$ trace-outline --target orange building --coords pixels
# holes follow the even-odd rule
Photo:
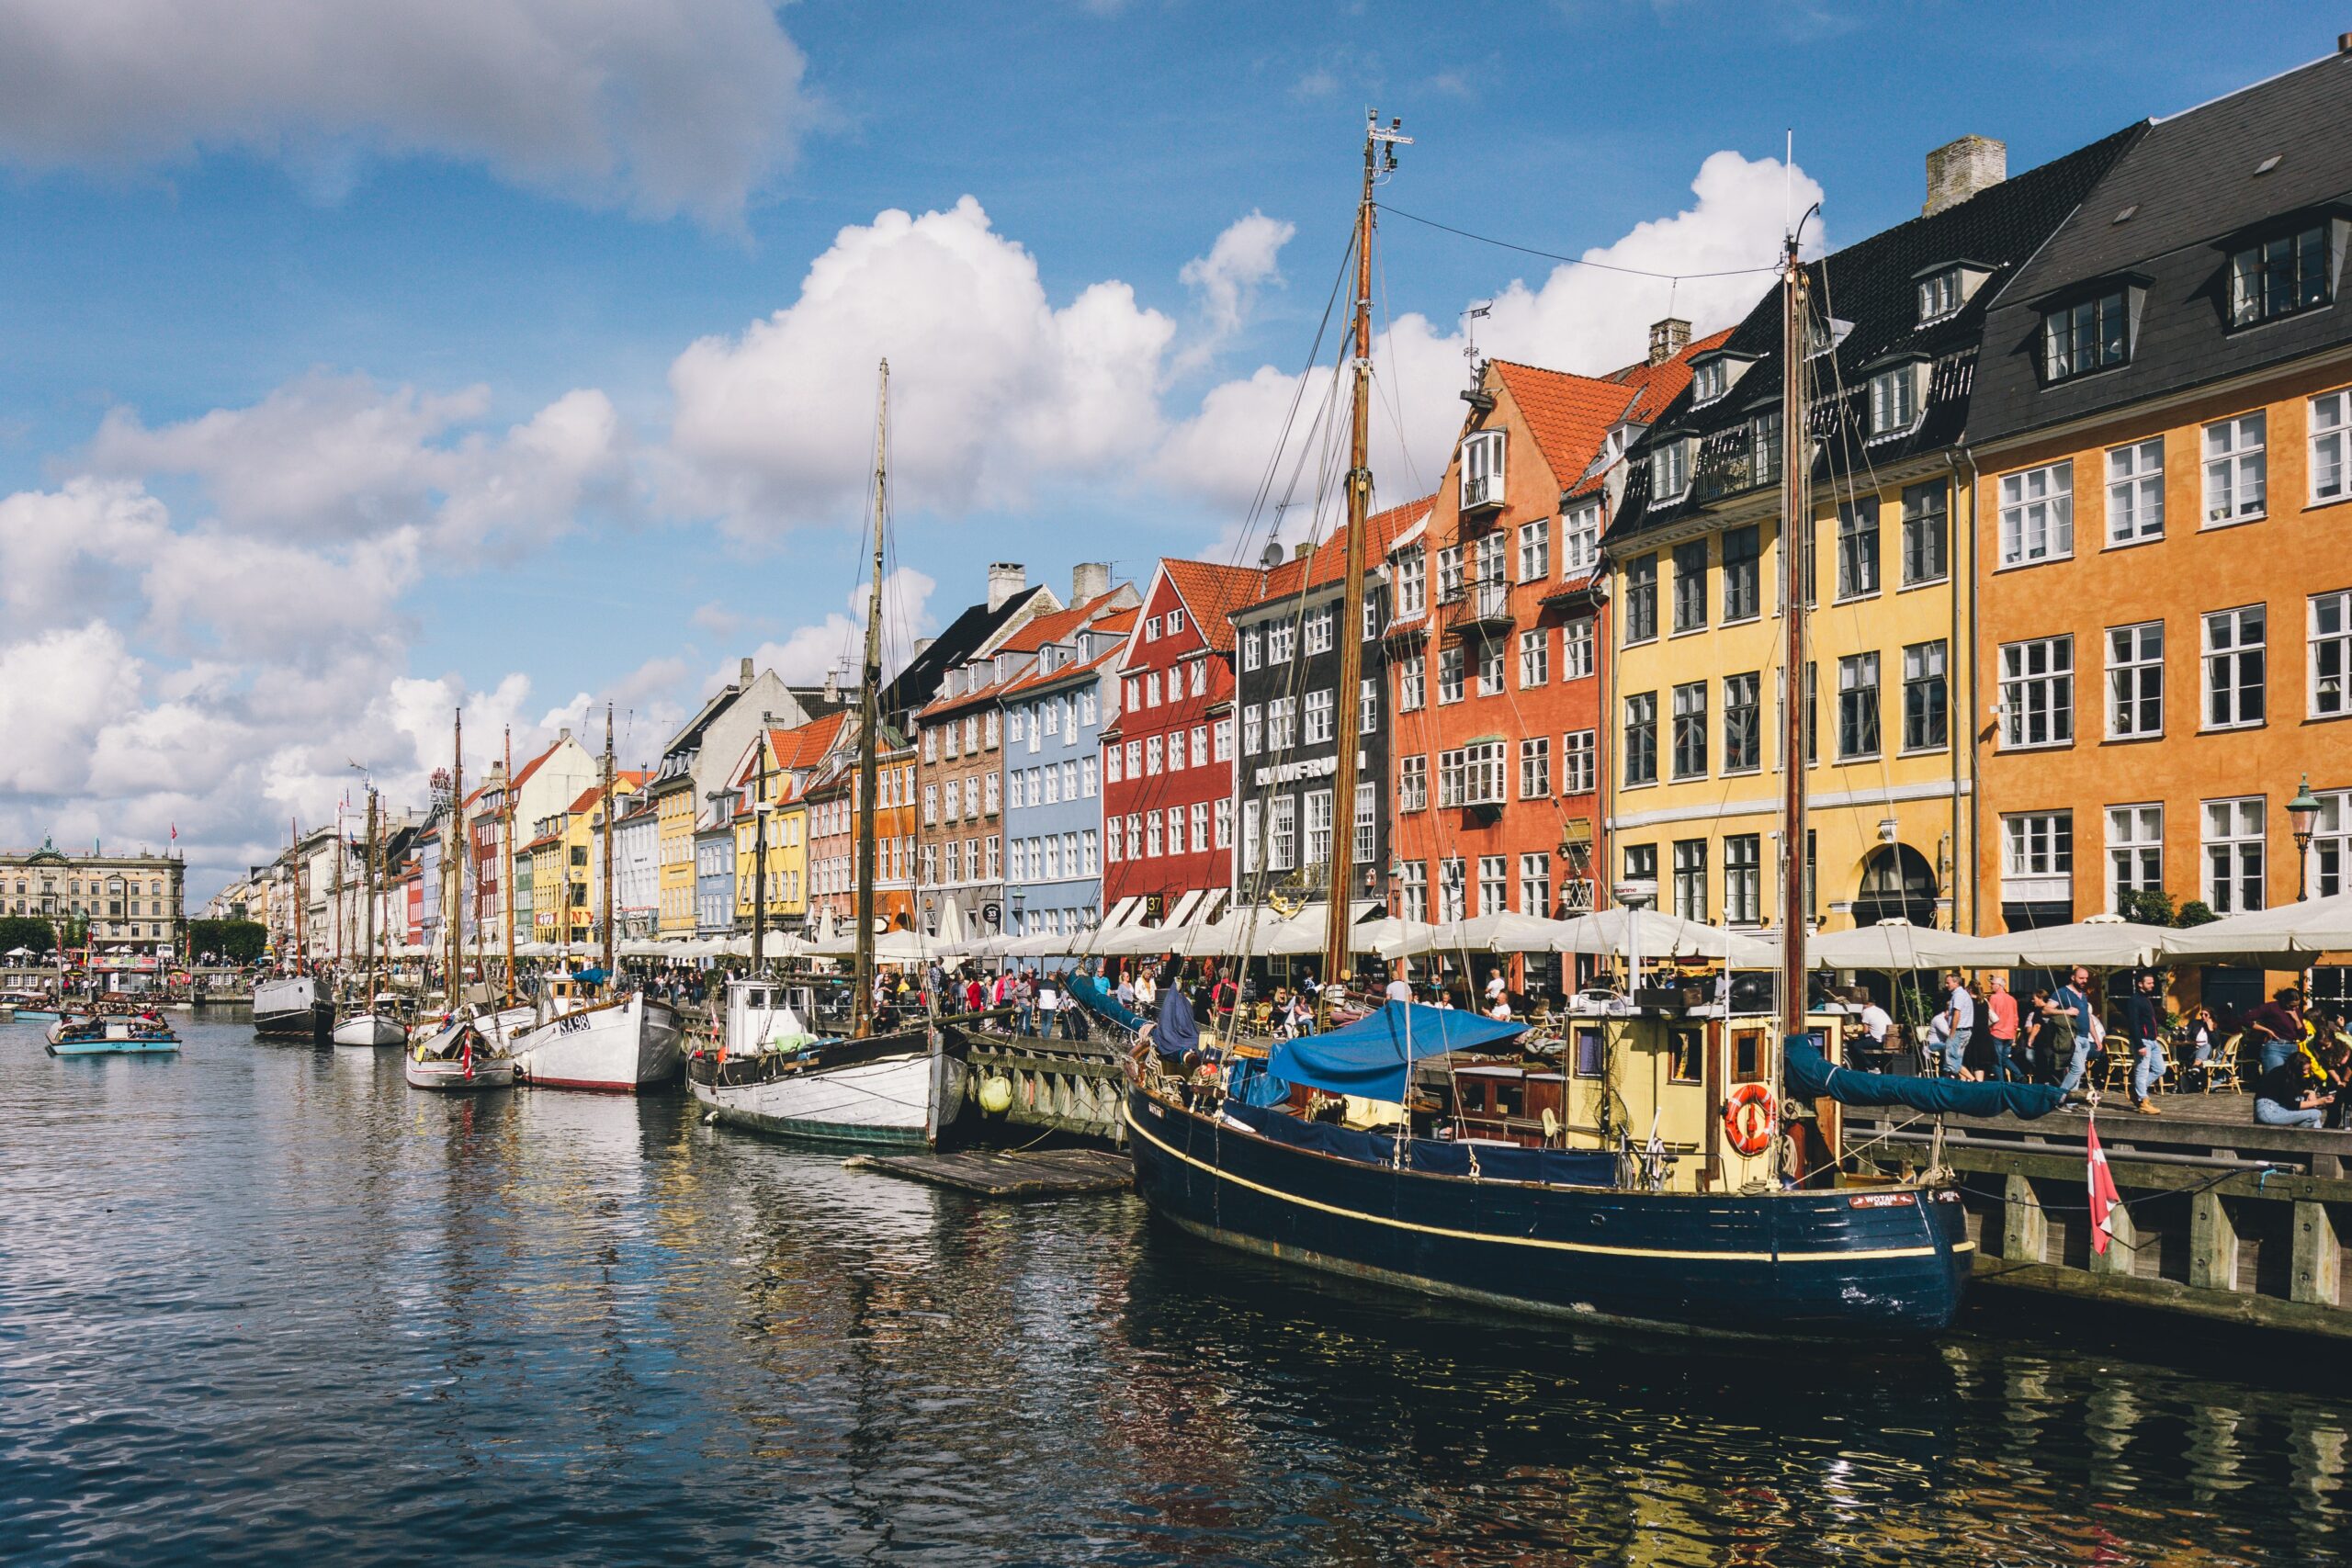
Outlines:
[[[2346,889],[2352,817],[2352,324],[2336,304],[2352,182],[2352,62],[2339,55],[2151,126],[2004,295],[1989,319],[1977,398],[1978,652],[1972,697],[1983,825],[1977,876],[2008,930],[2082,919],[2152,891],[2225,915]],[[2206,971],[2203,996],[2226,1014],[2257,997],[2265,982],[2251,970]],[[2288,803],[2301,796],[2315,829],[2299,845]]]

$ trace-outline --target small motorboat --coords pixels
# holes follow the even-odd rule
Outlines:
[[[50,1021],[57,1020],[61,1015],[58,1004],[51,998],[40,992],[0,993],[0,1010],[6,1010],[17,1021]]]
[[[463,1092],[510,1088],[515,1081],[515,1063],[502,1043],[486,1035],[477,1021],[469,1017],[458,1021],[410,1048],[404,1065],[405,1078],[412,1088],[447,1092]]]
[[[368,1007],[345,1016],[334,1028],[332,1038],[334,1045],[357,1048],[395,1047],[409,1043],[409,1029],[399,1021],[396,1010],[397,998],[378,994]]]
[[[180,1039],[157,1014],[145,1013],[126,1015],[61,1016],[47,1031],[47,1052],[57,1056],[73,1055],[170,1054],[180,1050]]]

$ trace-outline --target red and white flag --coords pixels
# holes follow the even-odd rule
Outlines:
[[[2114,1182],[2093,1121],[2087,1129],[2087,1181],[2089,1215],[2092,1228],[2091,1246],[2094,1253],[2102,1255],[2107,1251],[2112,1233],[2111,1213],[2120,1202],[2119,1191]]]

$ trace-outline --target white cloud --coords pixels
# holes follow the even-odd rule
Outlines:
[[[48,795],[80,794],[89,786],[92,748],[100,730],[133,707],[139,698],[141,668],[118,630],[99,620],[76,628],[61,629],[0,648],[0,734],[8,738],[0,750],[0,790]]]
[[[1644,222],[1613,243],[1584,252],[1586,261],[1681,276],[1679,282],[1563,262],[1534,287],[1516,278],[1496,295],[1476,335],[1479,354],[1585,374],[1603,374],[1638,361],[1646,351],[1648,323],[1671,313],[1688,318],[1701,335],[1737,321],[1771,284],[1762,273],[1702,278],[1692,275],[1770,265],[1783,225],[1785,192],[1792,189],[1797,211],[1822,197],[1820,186],[1800,171],[1785,185],[1783,164],[1724,150],[1706,158],[1692,184],[1696,203],[1670,217]],[[1409,311],[1394,319],[1374,344],[1377,395],[1386,405],[1374,414],[1374,466],[1385,502],[1401,501],[1436,480],[1463,413],[1457,394],[1465,381],[1464,336]],[[1156,479],[1237,510],[1248,506],[1263,479],[1299,384],[1296,374],[1264,366],[1249,378],[1222,383],[1204,395],[1198,412],[1171,429],[1150,466]],[[1328,367],[1310,371],[1276,490],[1287,483],[1311,422],[1328,404],[1333,373]],[[1302,500],[1314,493],[1312,472],[1299,488]]]
[[[0,606],[9,631],[18,633],[79,624],[89,615],[121,604],[140,561],[168,536],[166,509],[134,482],[80,477],[53,491],[23,491],[0,500]]]
[[[1268,218],[1255,209],[1221,231],[1207,255],[1190,260],[1180,273],[1180,281],[1195,291],[1206,327],[1204,339],[1187,349],[1179,363],[1197,363],[1244,323],[1261,288],[1282,281],[1278,260],[1281,249],[1295,233],[1295,224]]]
[[[849,613],[832,612],[820,622],[799,627],[782,642],[764,642],[752,655],[755,669],[772,669],[789,684],[821,683],[830,671],[842,671],[844,684],[854,689],[864,655],[864,633],[868,609],[868,593],[863,586],[847,596]],[[911,658],[913,642],[931,626],[930,601],[937,587],[935,581],[917,569],[899,567],[885,576],[883,590],[883,662],[886,672],[893,672]],[[715,691],[735,677],[738,666],[731,660],[705,679],[704,691]]]
[[[883,211],[871,225],[844,228],[808,271],[796,302],[730,338],[708,337],[691,345],[672,365],[673,500],[690,509],[721,513],[738,532],[759,534],[810,522],[854,523],[870,468],[876,361],[892,363],[891,472],[900,504],[950,512],[1016,502],[1043,477],[1101,472],[1148,451],[1158,436],[1159,362],[1175,329],[1166,315],[1138,306],[1125,283],[1098,282],[1058,308],[1048,299],[1028,251],[994,231],[978,202],[967,197],[945,212]]]
[[[805,61],[764,0],[17,0],[0,11],[0,156],[23,167],[141,168],[187,162],[208,149],[240,147],[282,162],[322,195],[337,195],[367,155],[426,155],[481,163],[513,184],[660,218],[683,211],[725,226],[788,164],[809,107],[801,85]]]
[[[188,475],[201,481],[224,523],[241,530],[303,538],[356,538],[429,525],[442,545],[492,551],[522,549],[561,533],[587,505],[628,506],[626,440],[617,413],[601,390],[573,390],[500,436],[474,428],[489,410],[487,388],[432,395],[405,385],[386,392],[366,377],[312,373],[280,387],[248,408],[217,410],[179,423],[150,429],[131,408],[110,409],[91,445],[87,461],[100,473],[118,476]]]

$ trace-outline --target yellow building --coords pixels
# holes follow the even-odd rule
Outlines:
[[[1987,305],[2121,152],[2129,135],[2112,138],[2010,179],[2000,145],[1972,137],[1930,154],[1928,212],[1810,265],[1805,277],[1811,352],[1804,364],[1814,501],[1806,570],[1811,604],[1802,699],[1807,722],[1807,919],[1833,930],[1894,918],[1952,929],[1979,930],[1965,679],[1973,656],[1962,585],[1974,574],[1973,480],[1961,447]],[[1776,289],[1714,351],[1692,357],[1692,384],[1640,439],[1618,518],[1608,532],[1615,658],[1609,827],[1617,875],[1657,880],[1661,908],[1710,923],[1777,924],[1781,782],[1782,304]]]
[[[656,803],[659,864],[656,930],[662,936],[694,936],[696,931],[695,835],[703,803],[696,799],[692,773],[682,764],[673,769],[668,758],[651,787]]]
[[[746,748],[728,778],[735,801],[734,826],[736,869],[734,908],[738,929],[749,929],[756,892],[757,829],[753,812],[756,805],[766,807],[765,925],[776,930],[805,923],[808,907],[807,880],[808,812],[802,793],[821,764],[854,731],[845,713],[836,713],[796,728],[762,729]]]

